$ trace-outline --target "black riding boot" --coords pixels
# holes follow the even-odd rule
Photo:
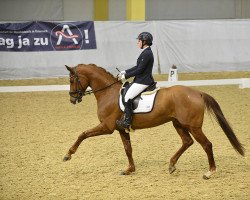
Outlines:
[[[120,120],[117,120],[116,123],[119,127],[121,127],[125,129],[125,128],[129,128],[130,124],[131,126],[132,118],[132,111],[133,113],[132,106],[132,100],[127,100],[129,101],[124,104],[125,108],[124,114],[125,112],[124,118]]]

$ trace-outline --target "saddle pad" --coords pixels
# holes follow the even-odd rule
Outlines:
[[[154,105],[155,97],[158,91],[155,92],[151,94],[146,94],[146,95],[142,93],[140,97],[141,97],[139,101],[138,106],[134,111],[133,109],[133,113],[146,113],[151,112],[151,109],[152,111]],[[124,112],[125,107],[124,106],[122,102],[122,97],[120,94],[119,99],[119,103],[120,109]]]

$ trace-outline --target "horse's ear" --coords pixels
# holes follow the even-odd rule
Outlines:
[[[65,66],[70,73],[73,74],[74,74],[74,70],[70,67],[66,65]]]

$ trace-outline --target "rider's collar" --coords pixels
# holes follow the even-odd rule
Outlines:
[[[149,47],[148,45],[147,47],[143,48],[142,51],[142,52]]]

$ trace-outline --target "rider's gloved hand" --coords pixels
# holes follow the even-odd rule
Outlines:
[[[125,71],[121,71],[118,75],[118,80],[125,80],[125,76],[126,72]]]
[[[125,80],[125,74],[124,74],[121,72],[120,72],[117,77],[119,81],[120,80],[122,80],[120,81]]]
[[[126,72],[127,71],[121,71],[120,74],[124,74],[125,76]]]

